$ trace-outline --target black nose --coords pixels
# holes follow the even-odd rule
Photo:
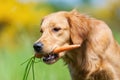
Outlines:
[[[40,42],[38,42],[34,44],[33,47],[36,52],[40,52],[42,50],[43,46],[44,45]]]

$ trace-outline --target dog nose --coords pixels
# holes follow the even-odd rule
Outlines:
[[[44,45],[40,42],[38,42],[34,44],[33,47],[36,52],[40,52],[42,50],[43,46]]]

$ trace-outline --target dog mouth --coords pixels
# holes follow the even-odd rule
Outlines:
[[[59,58],[59,54],[53,53],[43,54],[39,53],[35,53],[35,57],[37,58],[41,58],[42,59],[44,63],[48,64],[52,64],[56,62],[60,57]]]
[[[59,58],[59,55],[54,53],[50,53],[50,54],[43,55],[42,60],[43,58],[43,62],[45,62],[47,64],[52,64],[56,62]]]
[[[56,48],[50,53],[45,54],[47,53],[38,53],[36,52],[34,56],[37,58],[42,58],[43,62],[47,64],[52,64],[56,62],[57,60],[63,56],[64,56],[65,53],[63,52],[70,50],[74,50],[72,49],[79,48],[81,46],[79,45],[66,45],[68,46],[64,46]]]

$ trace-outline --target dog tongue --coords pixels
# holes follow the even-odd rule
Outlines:
[[[80,47],[80,45],[69,45],[60,47],[54,49],[52,53],[57,54],[59,54],[61,52],[71,50],[75,49]],[[45,55],[43,55],[39,53],[35,53],[35,57],[37,58],[41,58]]]

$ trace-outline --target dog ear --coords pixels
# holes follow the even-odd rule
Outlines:
[[[88,28],[89,28],[87,23],[87,19],[85,18],[88,18],[84,15],[79,14],[76,10],[72,10],[74,11],[68,12],[70,13],[67,17],[70,27],[70,32],[71,40],[73,44],[82,44],[82,43],[86,38],[88,34],[88,30],[89,32]]]

